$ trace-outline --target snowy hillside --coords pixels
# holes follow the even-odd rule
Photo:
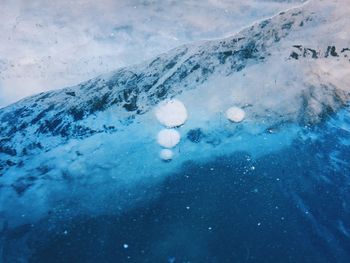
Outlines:
[[[350,31],[347,27],[350,23],[350,11],[346,1],[312,1],[247,27],[239,33],[226,39],[207,41],[181,46],[144,63],[112,72],[87,81],[74,87],[43,93],[27,98],[0,110],[0,217],[11,225],[38,220],[50,213],[59,213],[69,216],[81,213],[100,213],[123,208],[151,191],[150,185],[154,184],[186,161],[201,160],[241,150],[247,151],[253,156],[275,150],[289,143],[301,127],[311,126],[326,119],[332,114],[346,105],[350,97]],[[182,102],[189,116],[183,126],[175,128],[177,132],[172,135],[177,140],[171,156],[172,162],[163,162],[159,156],[161,149],[157,142],[157,133],[164,128],[157,120],[155,112],[158,104],[174,98]],[[234,106],[245,111],[244,121],[237,123],[227,121],[225,111]],[[141,191],[133,189],[141,185],[147,186]],[[68,211],[64,208],[69,203],[74,208]],[[169,158],[170,152],[163,152],[163,156]]]

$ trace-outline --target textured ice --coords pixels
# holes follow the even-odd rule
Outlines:
[[[105,210],[115,211],[125,202],[129,208],[132,202],[124,193],[139,183],[152,184],[154,180],[160,180],[188,161],[203,161],[239,151],[246,152],[256,157],[278,150],[291,143],[302,127],[314,125],[341,108],[348,99],[350,86],[349,61],[342,49],[350,47],[349,20],[349,9],[341,5],[341,1],[312,1],[302,6],[259,22],[226,39],[209,41],[183,46],[136,66],[121,69],[85,82],[73,87],[41,94],[28,98],[0,110],[0,160],[1,174],[0,217],[8,219],[9,224],[20,224],[39,220],[54,209],[61,210],[63,195],[65,201],[80,200],[70,207],[70,213],[101,213]],[[182,136],[181,146],[176,151],[176,159],[165,166],[158,156],[161,149],[155,138],[163,125],[169,128],[177,127]],[[233,128],[226,119],[225,111],[233,105],[241,106],[250,118]],[[313,59],[302,52],[298,59],[289,56],[300,49],[294,45],[301,44],[307,49],[316,49],[322,56]],[[337,56],[325,56],[329,45],[336,46]],[[191,138],[191,134],[196,134],[196,139]]]

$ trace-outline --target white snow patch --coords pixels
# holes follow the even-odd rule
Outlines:
[[[173,151],[168,149],[162,149],[160,153],[160,158],[164,160],[164,161],[168,161],[172,159],[173,157]]]
[[[241,108],[235,107],[230,107],[226,112],[226,116],[230,121],[235,122],[241,122],[245,117],[245,112]]]
[[[187,111],[184,105],[181,101],[174,99],[169,101],[161,103],[156,109],[155,113],[157,118],[160,123],[169,128],[177,127],[182,125],[186,122],[188,115],[187,116]]]
[[[172,148],[177,145],[180,141],[180,136],[179,132],[173,129],[163,129],[158,133],[157,140],[159,145],[166,148]]]

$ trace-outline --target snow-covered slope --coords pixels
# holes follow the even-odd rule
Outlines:
[[[252,25],[234,36],[220,40],[207,41],[179,47],[150,61],[103,75],[73,87],[32,96],[0,110],[0,190],[0,216],[14,224],[35,220],[51,213],[71,214],[89,212],[98,212],[119,209],[147,193],[148,187],[131,191],[137,186],[151,185],[180,165],[189,160],[209,158],[213,156],[243,150],[255,155],[268,152],[289,143],[300,127],[318,123],[347,103],[350,97],[350,31],[347,27],[350,23],[350,11],[345,1],[312,1]],[[154,109],[160,102],[174,97],[183,102],[188,112],[188,120],[182,127],[177,128],[183,138],[174,150],[173,162],[163,162],[159,157],[160,148],[157,142],[157,134],[163,128],[156,120]],[[225,111],[233,105],[245,109],[245,121],[235,124],[225,119]],[[68,202],[71,211],[64,210]]]

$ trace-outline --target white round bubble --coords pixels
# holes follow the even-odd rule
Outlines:
[[[180,136],[179,132],[173,129],[163,129],[158,133],[157,138],[158,144],[163,147],[168,148],[172,148],[177,145],[180,141]]]
[[[235,122],[241,122],[245,117],[245,112],[241,108],[235,107],[230,107],[226,112],[226,116],[230,121]]]
[[[173,151],[168,149],[162,149],[160,153],[160,158],[165,161],[168,161],[172,159],[173,157]]]
[[[187,111],[184,105],[181,101],[175,99],[161,103],[156,109],[155,113],[157,118],[160,123],[169,128],[177,127],[182,125],[186,122],[188,115],[187,116]]]

